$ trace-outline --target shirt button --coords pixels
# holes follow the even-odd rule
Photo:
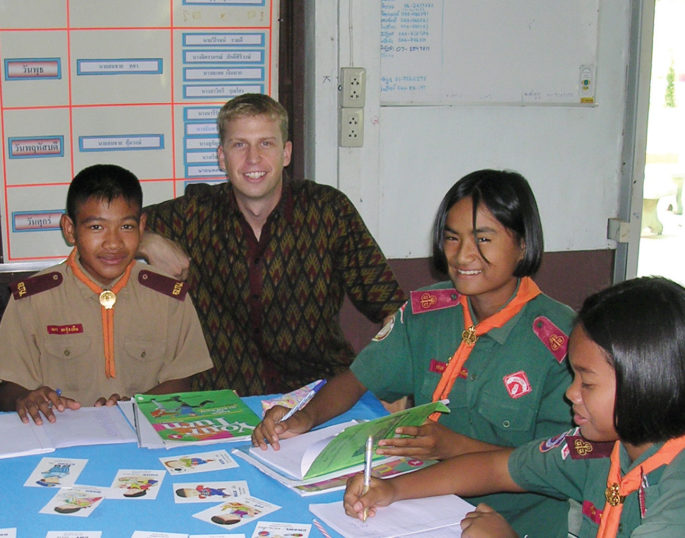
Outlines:
[[[141,358],[145,358],[146,356],[146,351],[142,351],[140,355]]]
[[[502,426],[505,428],[509,428],[510,426],[510,422],[509,420],[505,420],[502,422]]]
[[[69,355],[70,357],[70,351],[69,349],[65,349],[64,352],[64,356],[68,357]]]

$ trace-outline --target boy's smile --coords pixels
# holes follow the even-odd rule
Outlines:
[[[91,197],[77,208],[75,224],[66,214],[62,216],[61,224],[67,241],[77,248],[80,262],[90,277],[104,287],[109,287],[124,271],[137,252],[145,225],[145,215],[141,215],[141,208],[120,196],[109,201]]]

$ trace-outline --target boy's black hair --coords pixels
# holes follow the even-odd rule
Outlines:
[[[604,350],[608,361],[615,368],[616,390],[614,421],[616,430],[622,441],[636,444],[659,442],[685,434],[685,288],[674,282],[661,277],[645,277],[626,281],[594,294],[586,299],[578,315],[577,321],[583,328],[588,337]]]
[[[473,204],[473,228],[476,229],[476,213],[480,204],[484,205],[503,226],[513,232],[516,240],[525,242],[525,254],[515,268],[513,275],[517,277],[530,276],[536,273],[541,263],[544,249],[542,227],[536,200],[528,183],[524,177],[517,172],[486,169],[470,173],[459,180],[445,195],[438,209],[433,228],[433,262],[436,269],[443,273],[447,273],[447,262],[444,251],[444,231],[447,214],[454,204],[464,198],[471,197]]]
[[[120,197],[132,205],[136,205],[139,209],[139,215],[142,208],[142,191],[139,180],[133,173],[122,167],[112,164],[96,164],[81,170],[73,179],[68,190],[66,206],[67,214],[74,223],[76,223],[76,215],[80,206],[90,198],[94,198],[109,202]]]

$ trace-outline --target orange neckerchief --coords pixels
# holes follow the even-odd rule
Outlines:
[[[601,517],[601,523],[597,533],[597,538],[614,538],[617,533],[624,501],[627,496],[638,489],[644,476],[660,466],[669,464],[685,447],[685,436],[668,440],[658,451],[643,462],[629,471],[622,479],[620,475],[620,441],[616,441],[610,457],[611,464],[607,480],[607,488],[605,492],[606,502]]]
[[[108,378],[114,378],[116,373],[114,359],[114,335],[113,318],[114,314],[114,302],[107,309],[101,299],[101,310],[103,334],[105,362],[105,373]],[[76,256],[77,250],[74,248],[67,259],[67,264],[71,269],[76,277],[86,285],[90,290],[99,295],[106,291],[88,277],[76,262]],[[127,267],[123,275],[117,283],[109,291],[115,295],[127,284],[132,269],[136,260],[132,260]]]
[[[462,334],[462,341],[451,358],[437,385],[432,397],[433,402],[447,398],[468,357],[473,349],[478,338],[492,329],[503,326],[511,319],[531,300],[542,292],[530,277],[525,277],[521,280],[516,294],[511,301],[493,315],[474,325],[470,313],[467,296],[461,294],[460,301],[463,310],[464,322],[464,330]],[[442,413],[436,412],[431,415],[430,419],[436,421]]]

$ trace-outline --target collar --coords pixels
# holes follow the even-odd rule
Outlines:
[[[491,329],[490,331],[480,337],[480,338],[487,337],[491,338],[501,345],[505,344],[510,334],[518,322],[528,305],[525,305],[521,310],[501,327]],[[516,287],[510,298],[507,301],[502,307],[506,306],[516,295],[520,285],[521,280],[518,278]],[[469,298],[468,303],[472,319],[476,318]]]
[[[293,182],[288,176],[284,169],[281,197],[277,205],[267,218],[267,223],[273,218],[281,215],[285,218],[289,225],[293,224],[294,203]],[[243,216],[236,199],[234,189],[229,179],[226,183],[226,189],[227,203],[229,211],[236,216]]]
[[[64,270],[67,275],[75,281],[75,284],[81,294],[85,299],[93,301],[99,304],[99,300],[97,294],[94,294],[90,288],[76,276],[68,265],[67,265],[66,260],[60,263],[64,265]],[[80,262],[80,257],[76,255],[75,260],[76,263],[83,272],[92,279],[90,275]],[[137,276],[134,272],[136,269],[137,262],[133,267],[129,281],[130,282],[132,278],[137,278]],[[107,289],[110,289],[122,278],[123,274],[116,278]],[[120,291],[118,295],[127,293],[129,287],[127,283]]]

